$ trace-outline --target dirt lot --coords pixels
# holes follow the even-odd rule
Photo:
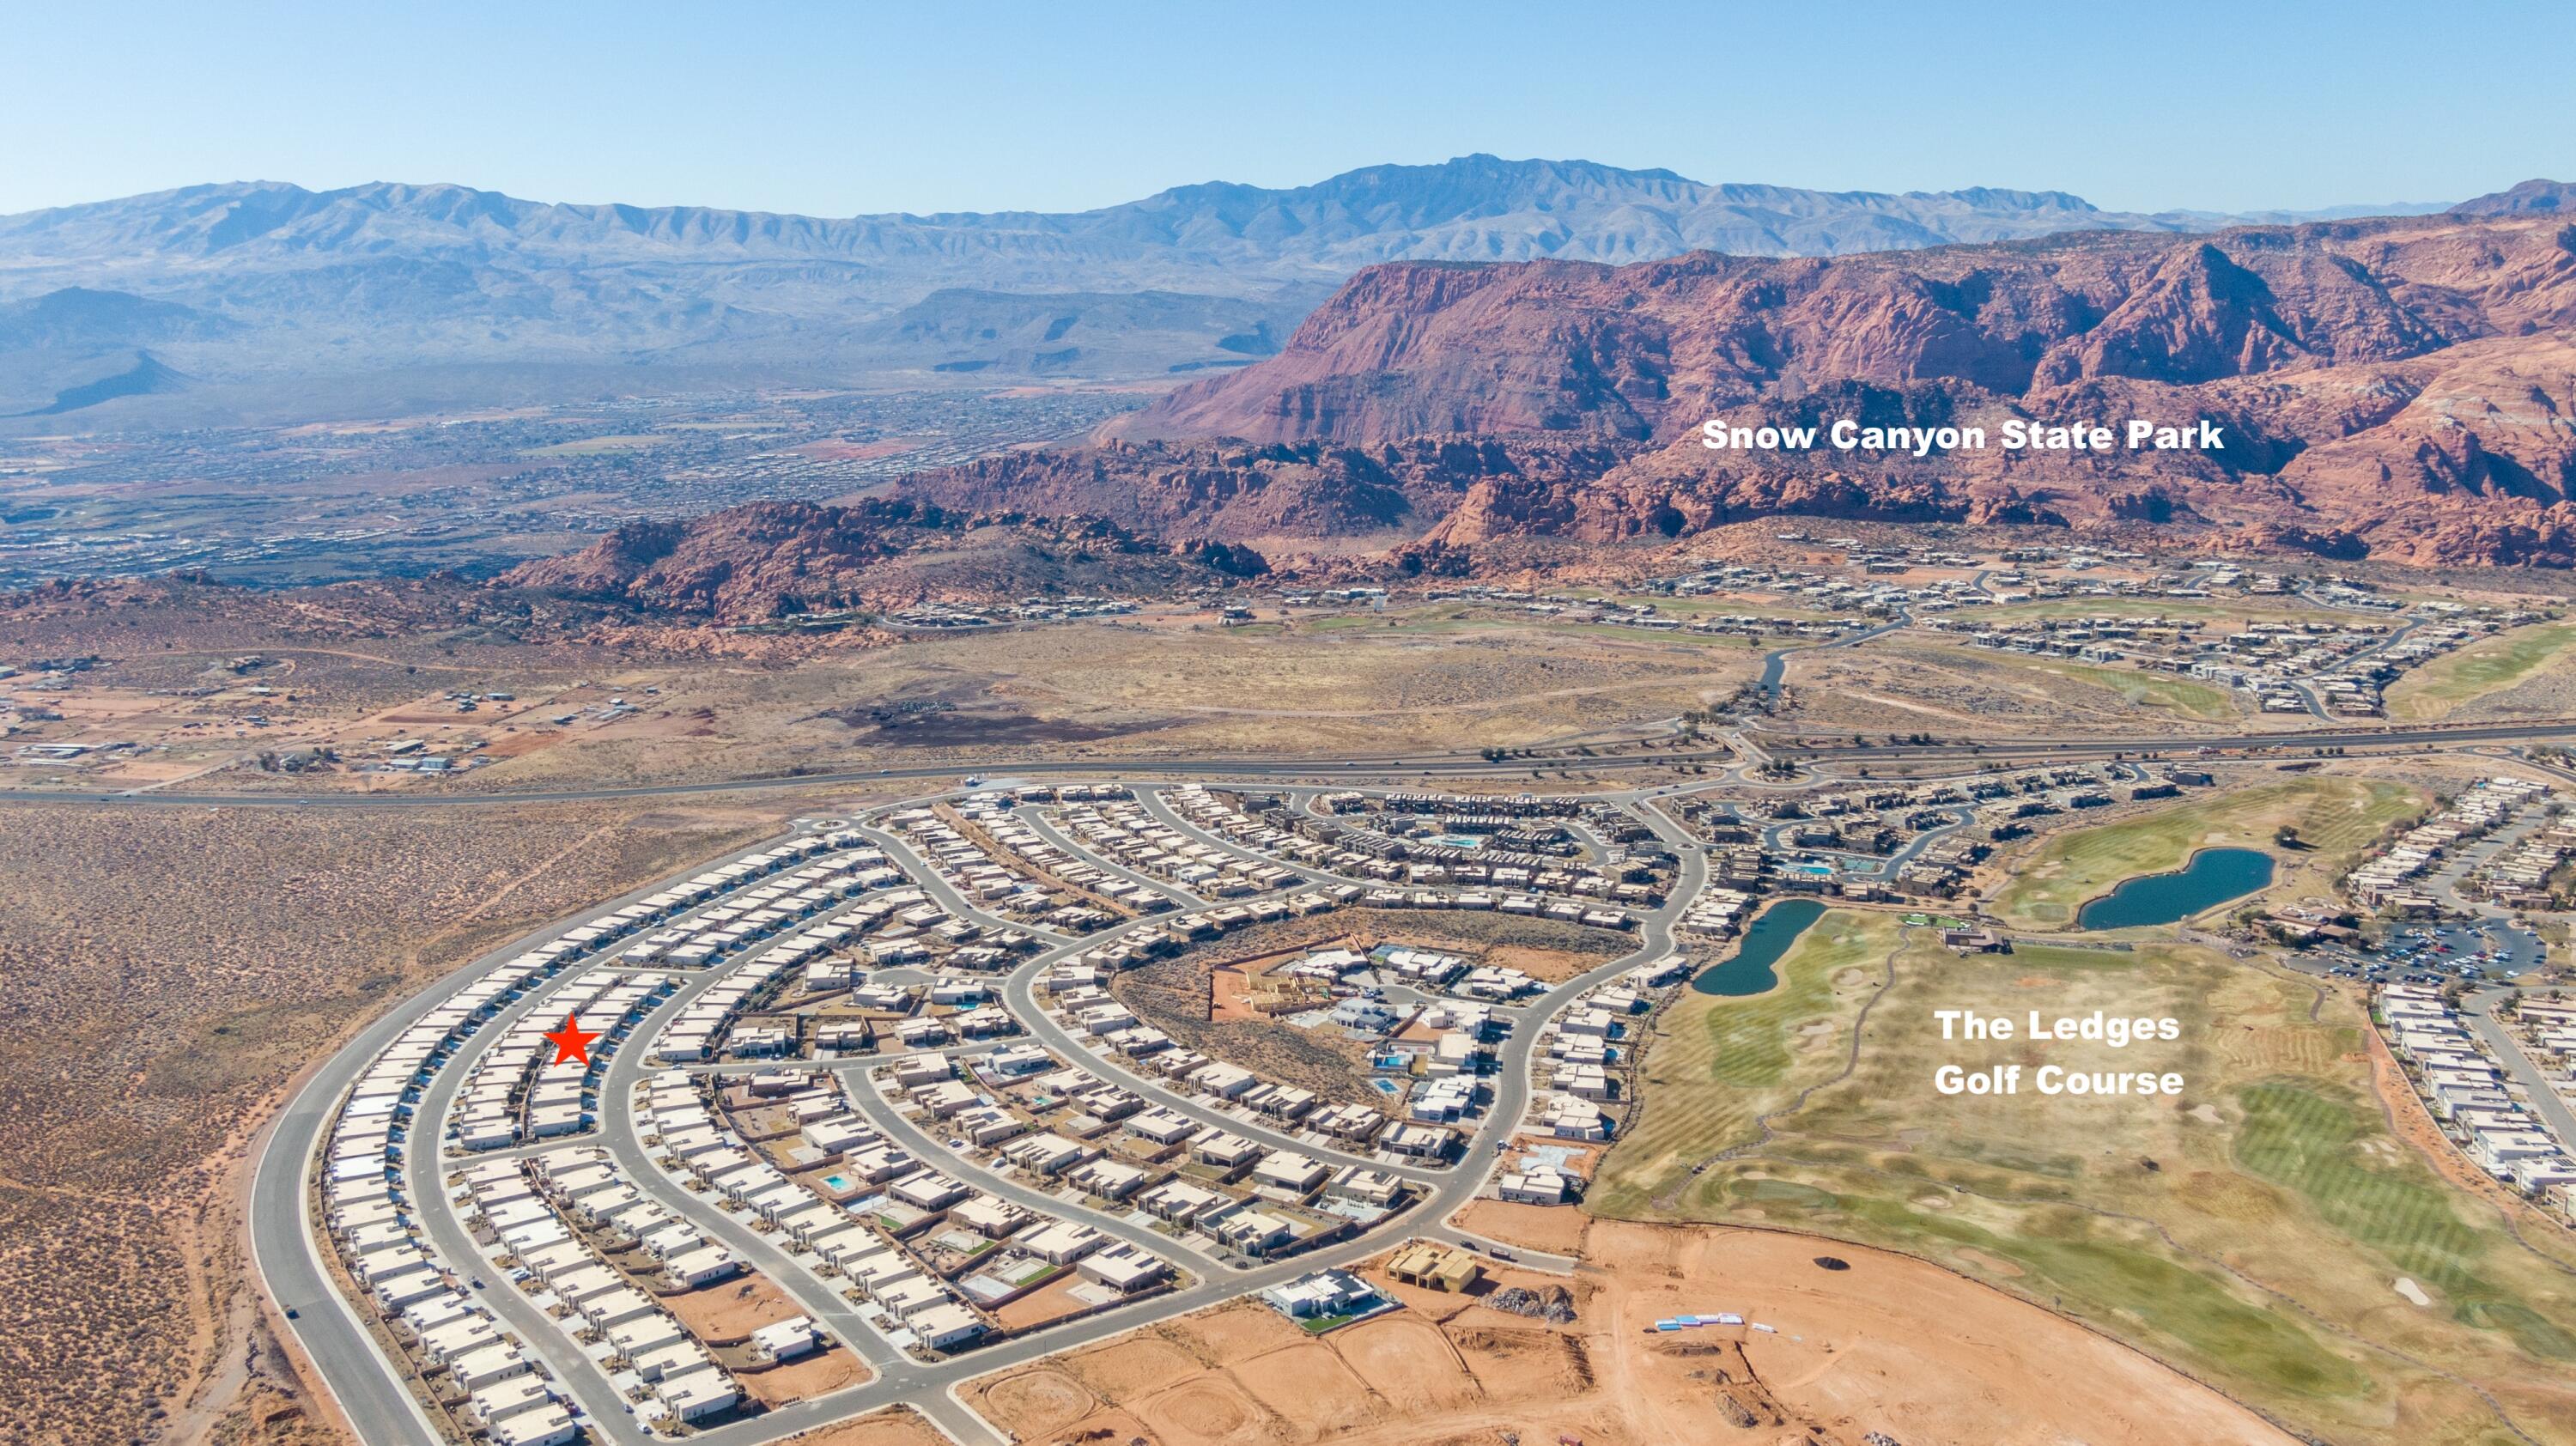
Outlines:
[[[912,1410],[898,1406],[854,1420],[838,1422],[790,1438],[781,1446],[952,1446],[948,1437]]]
[[[1572,1281],[1579,1316],[1561,1327],[1376,1278],[1406,1309],[1314,1338],[1255,1302],[1236,1302],[1091,1348],[971,1382],[960,1394],[995,1422],[1031,1443],[1140,1439],[1162,1446],[1249,1442],[1465,1443],[1574,1437],[1592,1446],[1655,1446],[1683,1440],[1767,1446],[1790,1440],[1856,1446],[1872,1430],[1902,1441],[2160,1446],[2179,1441],[2287,1446],[2292,1439],[2230,1402],[2097,1335],[1958,1276],[1902,1257],[1836,1247],[1852,1268],[1830,1272],[1813,1264],[1814,1244],[1764,1232],[1599,1224],[1589,1231],[1596,1261]],[[1642,1328],[1675,1311],[1733,1309],[1780,1328],[1777,1335],[1740,1328],[1658,1336]],[[1582,1222],[1576,1211],[1487,1214],[1479,1206],[1475,1226],[1504,1233],[1541,1215]],[[1549,1284],[1548,1277],[1505,1275],[1503,1284]]]
[[[779,818],[814,807],[816,800],[776,797],[746,807],[718,797],[687,806],[579,805],[401,814],[354,811],[0,808],[0,1102],[0,1440],[80,1443],[133,1438],[158,1414],[168,1439],[291,1440],[326,1408],[303,1398],[249,1304],[237,1206],[252,1142],[290,1079],[381,1009],[521,931],[773,830]]]
[[[1500,944],[1487,949],[1479,962],[1496,967],[1515,969],[1550,984],[1560,983],[1598,966],[1605,960],[1603,955],[1591,952],[1529,944]]]
[[[1633,948],[1632,936],[1548,921],[1489,914],[1427,914],[1360,909],[1258,926],[1118,975],[1110,990],[1146,1020],[1193,1048],[1338,1101],[1376,1104],[1381,1098],[1368,1089],[1367,1047],[1331,1028],[1311,1029],[1250,1016],[1250,1011],[1229,1007],[1212,1020],[1216,997],[1214,964],[1250,959],[1265,969],[1305,951],[1335,945],[1362,951],[1388,941],[1454,952],[1473,960],[1508,965],[1541,978],[1562,980]]]
[[[805,1314],[771,1279],[755,1272],[673,1296],[660,1297],[660,1303],[677,1317],[682,1326],[705,1343],[727,1344],[739,1341],[761,1327]]]
[[[1902,1440],[2052,1443],[2286,1443],[2292,1438],[2254,1414],[2143,1356],[2070,1322],[1923,1262],[1779,1233],[1604,1225],[1595,1226],[1586,1253],[1608,1279],[1594,1297],[1595,1325],[1637,1344],[1608,1358],[1657,1429],[1649,1437],[1676,1441],[1695,1430],[1694,1413],[1672,1408],[1693,1394],[1695,1359],[1640,1333],[1658,1318],[1681,1312],[1733,1311],[1777,1328],[1777,1334],[1742,1330],[1743,1358],[1792,1419],[1825,1428],[1828,1439],[1850,1439],[1875,1429]],[[1851,1267],[1837,1272],[1815,1264],[1826,1253]]]
[[[1060,1278],[1000,1308],[994,1315],[1004,1327],[1014,1332],[1035,1329],[1047,1323],[1090,1308],[1086,1303],[1074,1297],[1072,1292],[1084,1283],[1077,1273],[1069,1272]]]
[[[744,1392],[771,1408],[818,1397],[874,1379],[864,1360],[844,1344],[767,1370],[736,1372]]]

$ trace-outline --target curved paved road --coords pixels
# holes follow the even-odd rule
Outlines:
[[[1563,984],[1515,1012],[1515,1029],[1498,1050],[1490,1104],[1459,1163],[1447,1170],[1396,1166],[1331,1150],[1212,1111],[1152,1081],[1125,1075],[1148,1097],[1298,1153],[1361,1163],[1412,1179],[1424,1197],[1411,1208],[1363,1235],[1277,1263],[1229,1272],[1199,1266],[1197,1284],[1048,1331],[928,1365],[897,1353],[826,1281],[730,1220],[696,1208],[688,1211],[870,1360],[876,1380],[702,1434],[714,1446],[750,1446],[829,1420],[903,1402],[920,1409],[954,1439],[980,1446],[1000,1438],[954,1396],[960,1383],[1098,1338],[1247,1294],[1315,1269],[1357,1262],[1407,1233],[1491,1250],[1447,1223],[1482,1190],[1495,1146],[1517,1127],[1530,1101],[1530,1064],[1542,1024],[1585,991],[1672,949],[1672,922],[1705,882],[1705,861],[1670,818],[1648,806],[1639,813],[1677,851],[1682,876],[1663,907],[1641,913],[1638,947]],[[322,1065],[291,1100],[268,1137],[252,1183],[254,1266],[274,1299],[298,1313],[288,1326],[369,1446],[438,1446],[439,1436],[376,1347],[357,1311],[331,1284],[305,1208],[307,1170],[343,1093],[392,1039],[482,973],[604,911],[638,900],[705,869],[702,861],[511,942],[388,1011]],[[552,990],[596,963],[550,980],[485,1027],[440,1073],[420,1104],[405,1168],[410,1211],[452,1266],[472,1273],[481,1258],[445,1203],[437,1130],[445,1104],[463,1086],[468,1058],[491,1045],[512,1018],[543,1006]],[[639,1026],[603,1072],[597,1136],[551,1143],[604,1143],[636,1186],[675,1206],[697,1204],[651,1160],[631,1129],[631,1090],[646,1071],[648,1030]],[[529,1341],[606,1437],[622,1446],[644,1446],[652,1440],[587,1363],[564,1356],[565,1342],[511,1290],[497,1284],[481,1293]],[[1041,969],[1128,928],[1154,927],[1150,917],[1086,939],[1062,941],[1019,965],[1005,981],[1005,995],[1026,1026],[1070,1059],[1114,1079],[1125,1073],[1076,1045],[1037,1008],[1031,981]],[[715,982],[697,978],[654,1012],[670,1013]],[[965,904],[926,870],[919,881],[947,906]],[[1515,1258],[1537,1268],[1569,1268],[1572,1262],[1523,1250]],[[871,840],[910,854],[898,841],[870,829]],[[1184,1255],[1165,1240],[1157,1253]]]
[[[363,1322],[330,1280],[307,1208],[307,1172],[344,1093],[393,1039],[489,970],[602,912],[651,895],[705,869],[700,861],[494,949],[388,1010],[320,1066],[290,1100],[267,1136],[253,1178],[249,1219],[253,1264],[275,1302],[298,1317],[285,1323],[347,1415],[372,1446],[436,1446],[442,1439],[407,1387],[376,1350]],[[438,1154],[435,1134],[424,1142],[416,1132],[408,1141],[407,1158]],[[473,1048],[487,1047],[502,1026],[486,1023]],[[443,1081],[462,1078],[461,1056],[439,1072]],[[406,1200],[407,1214],[420,1221],[424,1202],[415,1194]],[[423,1111],[413,1116],[415,1128],[436,1126],[437,1118]],[[754,847],[767,847],[790,835],[779,835]]]

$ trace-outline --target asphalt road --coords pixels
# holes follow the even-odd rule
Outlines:
[[[1900,616],[1895,620],[1859,633],[1819,643],[1800,643],[1765,653],[1758,686],[1776,706],[1788,658],[1799,653],[1855,646],[1911,625],[1911,616]]]
[[[2471,995],[2464,1000],[2463,1019],[2485,1042],[2488,1052],[2522,1089],[2533,1114],[2539,1116],[2562,1146],[2576,1150],[2576,1113],[2494,1015],[2495,1006],[2518,991],[2506,990]]]
[[[343,1094],[393,1039],[488,970],[606,909],[641,899],[705,868],[695,863],[602,905],[598,904],[491,951],[391,1009],[320,1066],[290,1100],[266,1138],[253,1178],[250,1228],[253,1262],[275,1303],[298,1316],[285,1323],[353,1424],[371,1446],[436,1446],[442,1438],[406,1385],[377,1351],[364,1323],[331,1282],[306,1206],[306,1174]],[[451,1093],[465,1071],[459,1058],[439,1072]],[[427,1215],[426,1202],[413,1193],[405,1203],[416,1220]],[[425,1144],[416,1134],[407,1144],[406,1156],[417,1157]],[[436,1117],[423,1110],[414,1114],[414,1124],[436,1125]],[[498,1026],[487,1024],[477,1038],[497,1037]],[[435,1157],[438,1143],[433,1135],[425,1147]]]
[[[0,802],[100,807],[418,808],[503,806],[951,779],[967,776],[1197,778],[1325,781],[1341,778],[1540,775],[1549,769],[1599,773],[1740,761],[1732,750],[1717,748],[1590,756],[1574,754],[1495,760],[1452,754],[1342,759],[1109,759],[1088,761],[996,759],[937,765],[564,790],[273,794],[269,793],[141,791],[111,792],[0,789]],[[2072,739],[2016,738],[1922,744],[1872,742],[1813,735],[1765,734],[1752,740],[1765,755],[1794,759],[1948,759],[2065,758],[2193,750],[2358,748],[2478,744],[2576,738],[2576,720],[2538,723],[2292,731],[2258,734]]]
[[[1423,1195],[1411,1208],[1361,1236],[1273,1264],[1233,1269],[1158,1237],[1138,1242],[1188,1266],[1200,1278],[1192,1286],[1053,1330],[929,1364],[901,1354],[829,1283],[664,1175],[635,1136],[632,1090],[645,1073],[649,1027],[640,1025],[611,1058],[600,1083],[597,1135],[546,1143],[604,1145],[638,1188],[683,1211],[783,1288],[878,1372],[871,1382],[699,1434],[711,1446],[753,1446],[814,1425],[902,1402],[921,1410],[960,1443],[998,1446],[1000,1437],[953,1394],[964,1381],[1141,1325],[1231,1299],[1317,1269],[1356,1262],[1411,1234],[1492,1250],[1447,1222],[1481,1192],[1497,1143],[1516,1128],[1530,1101],[1530,1062],[1542,1024],[1583,992],[1671,949],[1671,923],[1706,879],[1697,850],[1677,847],[1683,876],[1664,907],[1641,916],[1639,946],[1511,1012],[1515,1028],[1498,1050],[1489,1104],[1460,1162],[1448,1169],[1389,1165],[1235,1119],[1120,1069],[1072,1041],[1037,1008],[1031,982],[1045,966],[1109,938],[1061,939],[1005,979],[1004,995],[1034,1035],[1103,1077],[1125,1080],[1155,1101],[1271,1144],[1329,1161],[1360,1163],[1408,1178]],[[497,949],[390,1011],[322,1065],[291,1100],[268,1136],[253,1182],[254,1265],[273,1297],[298,1313],[288,1326],[369,1446],[437,1446],[440,1438],[347,1300],[331,1284],[305,1209],[307,1170],[341,1096],[392,1039],[483,972],[603,911],[649,895],[706,868],[699,862]],[[414,1114],[404,1171],[408,1210],[450,1266],[486,1280],[476,1294],[513,1326],[610,1442],[642,1446],[654,1440],[560,1331],[490,1270],[446,1198],[440,1126],[477,1057],[518,1018],[546,1007],[565,980],[608,965],[598,962],[549,981],[490,1022],[437,1074]],[[982,1187],[1057,1214],[1067,1206],[955,1158],[889,1109],[870,1107],[872,1086],[858,1082],[863,1110],[916,1145],[915,1154],[976,1177]],[[897,839],[871,831],[943,906],[1009,928],[969,906]],[[651,1017],[674,1012],[716,980],[694,979]],[[1641,811],[1668,843],[1688,842],[1669,818],[1650,808]],[[1522,1250],[1515,1259],[1539,1269],[1570,1269],[1571,1261]],[[1122,1239],[1140,1232],[1086,1211],[1083,1217]],[[1152,917],[1121,928],[1156,927]]]
[[[1777,757],[1813,759],[1852,757],[1877,759],[2043,757],[2082,757],[2200,749],[2310,749],[2318,747],[2392,747],[2526,741],[2576,737],[2576,720],[2554,722],[2374,729],[2353,728],[2228,735],[2128,736],[2080,739],[2003,738],[1919,744],[1862,741],[1818,735],[1765,735],[1757,740],[1764,753]]]

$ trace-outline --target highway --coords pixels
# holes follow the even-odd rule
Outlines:
[[[1534,775],[1546,769],[1619,769],[1733,761],[1725,748],[1614,755],[1551,754],[1498,760],[1460,753],[1343,758],[1282,759],[1274,755],[1240,758],[1157,759],[1150,757],[1077,761],[1004,757],[941,764],[574,789],[473,791],[463,790],[317,793],[119,791],[106,792],[0,788],[0,802],[187,807],[452,807],[574,802],[852,785],[896,781],[951,780],[971,775],[1324,780],[1336,777]]]
[[[1852,742],[1848,736],[1758,734],[1755,740],[1769,756],[1817,760],[1846,757],[1885,760],[1920,758],[2096,757],[2120,754],[2185,752],[2203,748],[2217,750],[2412,747],[2576,738],[2576,721],[2557,720],[2533,723],[2440,725],[2406,728],[2347,728],[2225,735],[2110,736],[2079,739],[2005,738],[1923,743]]]
[[[999,757],[933,765],[575,789],[508,791],[391,791],[362,793],[118,792],[0,789],[0,802],[99,807],[409,808],[490,807],[956,779],[968,776],[1178,778],[1327,782],[1345,778],[1539,776],[1549,770],[1594,773],[1663,769],[1682,764],[1737,764],[1744,761],[1734,749],[1719,747],[1602,755],[1554,754],[1496,760],[1451,753],[1336,759],[1225,758],[1060,760]],[[2285,731],[2268,733],[1959,740],[1912,744],[1807,734],[1763,733],[1746,737],[1763,755],[1814,762],[1833,760],[2079,758],[2155,752],[2455,746],[2576,739],[2576,719],[2526,723]]]

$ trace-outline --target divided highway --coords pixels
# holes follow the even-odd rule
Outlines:
[[[1454,753],[1342,758],[1020,759],[1006,756],[941,764],[579,789],[508,791],[391,791],[366,793],[124,792],[0,789],[0,802],[82,806],[328,808],[478,807],[677,796],[960,778],[964,776],[1186,778],[1317,782],[1335,778],[1529,776],[1551,769],[1599,773],[1742,761],[1735,750],[1719,747],[1589,756],[1579,754],[1493,759]],[[2576,740],[2576,719],[2524,723],[2285,731],[2269,733],[1959,740],[1909,744],[1813,734],[1751,732],[1747,739],[1765,756],[1813,762],[1844,757],[1867,760],[2069,758],[2153,752],[2438,746]]]

